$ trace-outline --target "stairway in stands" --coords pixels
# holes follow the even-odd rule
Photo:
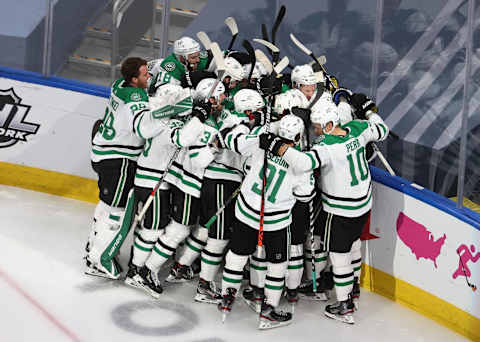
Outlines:
[[[112,2],[105,9],[87,28],[83,40],[77,49],[69,58],[62,69],[57,76],[106,86],[110,86],[110,66],[112,39],[111,26],[112,28]],[[179,38],[185,29],[196,17],[209,0],[171,0],[170,17],[170,22],[168,35],[169,45],[175,40]],[[148,30],[143,37],[138,41],[134,49],[129,55],[134,56],[147,57],[151,60],[150,35]],[[160,36],[162,31],[161,24],[163,7],[160,3],[157,7],[155,35],[154,42],[156,50],[160,45]]]

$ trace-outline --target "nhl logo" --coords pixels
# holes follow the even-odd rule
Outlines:
[[[22,99],[15,93],[13,88],[5,90],[0,89],[0,148],[10,147],[14,145],[19,141],[27,142],[27,136],[31,134],[36,134],[40,126],[39,124],[30,123],[26,121],[26,117],[32,106],[26,105],[21,103]]]

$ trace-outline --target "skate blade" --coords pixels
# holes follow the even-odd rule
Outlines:
[[[84,272],[86,275],[95,276],[108,279],[115,280],[119,279],[120,278],[120,274],[119,274],[116,276],[100,271],[94,268],[88,267]]]
[[[228,313],[228,311],[223,310],[222,315],[222,323],[225,323],[226,318]]]
[[[141,289],[143,285],[144,284],[140,283],[133,278],[126,278],[124,282],[127,285],[134,288]]]
[[[353,315],[349,314],[345,315],[340,315],[332,314],[326,311],[324,313],[327,317],[340,321],[344,323],[351,324],[355,324]]]
[[[358,299],[353,301],[354,305],[355,312],[356,311],[360,310],[359,309],[359,301]]]
[[[243,297],[242,297],[244,301],[251,310],[258,314],[261,312],[261,303],[258,303],[258,304],[247,299]]]
[[[261,318],[260,319],[258,329],[261,330],[266,330],[275,328],[291,324],[292,320],[281,322],[276,321],[274,322],[267,319]]]
[[[217,299],[212,299],[208,297],[205,295],[200,294],[196,294],[196,295],[194,298],[195,301],[203,303],[212,304],[218,304],[221,302],[221,298]]]
[[[138,288],[146,292],[153,297],[153,298],[158,299],[161,297],[160,293],[158,293],[152,290],[151,288],[144,284],[140,284],[140,286]]]
[[[300,293],[298,294],[300,298],[301,298],[312,301],[328,301],[328,297],[326,293],[324,292],[317,292],[313,293],[307,293],[309,294]]]
[[[169,275],[166,279],[165,281],[171,283],[183,283],[188,282],[193,280],[193,277],[192,279],[178,278],[174,277],[176,276]]]

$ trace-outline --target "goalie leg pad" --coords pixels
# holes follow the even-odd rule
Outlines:
[[[267,263],[266,259],[265,246],[262,246],[259,251],[259,253],[256,253],[250,256],[250,284],[259,288],[264,288],[265,284],[265,279],[267,272]]]
[[[165,229],[165,233],[160,237],[155,245],[151,254],[146,261],[145,264],[151,271],[157,272],[160,268],[173,254],[178,246],[188,235],[190,231],[190,227],[181,224],[171,219],[171,222],[167,225]]]
[[[338,302],[347,300],[349,295],[353,288],[354,276],[353,268],[351,262],[351,253],[342,253],[330,252],[330,258],[332,263],[333,271],[334,286]]]
[[[227,240],[221,240],[212,238],[208,238],[206,245],[201,255],[201,268],[200,277],[207,281],[213,281],[215,276],[217,273],[223,259],[223,253],[229,241]]]
[[[283,291],[284,285],[284,280],[287,269],[287,262],[275,263],[267,262],[267,273],[265,283],[265,292],[266,302],[274,307],[278,306]]]
[[[237,293],[241,285],[243,277],[243,269],[248,259],[248,255],[238,255],[229,250],[226,256],[226,262],[223,274],[222,281],[222,295],[227,295],[227,288],[232,288],[236,289]]]
[[[186,246],[177,261],[182,265],[190,266],[198,257],[204,248],[208,237],[208,229],[199,225],[197,225],[192,231],[186,240]]]
[[[303,244],[299,244],[295,245],[290,245],[290,257],[288,263],[288,270],[287,274],[286,283],[288,289],[297,289],[301,282],[303,271],[303,259],[304,261]]]

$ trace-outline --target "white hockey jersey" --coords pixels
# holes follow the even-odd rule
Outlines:
[[[135,178],[135,185],[148,188],[154,188],[159,180],[161,179],[170,160],[178,148],[188,146],[194,142],[196,136],[203,132],[203,126],[197,118],[193,119],[187,127],[182,120],[174,118],[172,119],[164,119],[169,122],[165,124],[165,128],[161,133],[154,137],[146,140],[145,148],[137,161],[137,166]],[[168,183],[164,181],[159,189],[168,189]],[[181,151],[178,158],[183,158],[185,153]]]
[[[145,139],[153,137],[160,133],[166,126],[165,117],[191,110],[192,102],[190,95],[186,92],[179,94],[181,99],[173,98],[169,99],[165,98],[159,102],[149,103],[149,98],[144,89],[127,86],[124,80],[120,79],[113,84],[110,97],[106,109],[102,124],[94,137],[91,153],[91,159],[94,163],[104,159],[125,158],[136,161],[144,147]]]
[[[315,196],[313,172],[307,172],[295,174],[289,164],[283,158],[267,154],[267,161],[264,218],[264,231],[274,231],[282,229],[291,224],[291,210],[297,200],[304,202],[310,201]],[[259,135],[243,134],[235,136],[228,134],[226,141],[227,147],[243,155],[251,157],[250,168],[242,184],[240,193],[237,199],[235,207],[235,215],[237,219],[255,229],[259,229],[260,218],[262,182],[265,151],[259,148]],[[256,132],[262,133],[262,130]]]
[[[189,194],[196,198],[200,197],[203,180],[207,168],[210,167],[208,173],[209,177],[215,179],[224,179],[241,180],[241,162],[227,154],[219,156],[217,163],[212,163],[216,158],[215,154],[216,150],[210,147],[215,140],[222,129],[238,125],[242,119],[226,110],[224,110],[216,122],[211,118],[207,120],[203,125],[203,131],[196,139],[194,143],[187,148],[183,148],[184,152],[175,162],[166,177],[166,181],[174,185],[184,192]]]
[[[303,153],[289,147],[283,157],[289,164],[293,165],[297,172],[309,171],[321,166],[321,182],[323,207],[326,212],[345,217],[358,217],[371,210],[372,200],[372,189],[371,178],[367,161],[365,155],[365,147],[368,142],[384,140],[388,134],[389,130],[379,115],[373,114],[368,121],[360,120],[354,120],[340,127],[349,132],[344,136],[326,135],[315,144],[310,151]]]

